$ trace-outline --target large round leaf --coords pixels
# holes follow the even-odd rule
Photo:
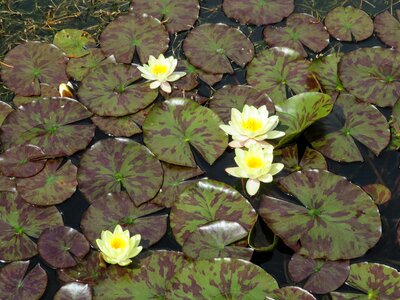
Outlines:
[[[88,54],[83,57],[77,58],[73,58],[69,60],[67,66],[66,71],[68,75],[78,81],[82,81],[92,70],[103,64],[109,63],[114,61],[111,59],[106,59],[106,58],[101,49],[97,48],[88,49]]]
[[[205,159],[211,165],[217,158],[222,155],[227,146],[227,135],[218,127],[222,122],[220,118],[213,112],[209,109],[204,107],[189,99],[181,99],[177,98],[167,100],[154,106],[148,115],[143,125],[144,137],[144,142],[157,157],[161,160],[174,164],[192,167],[196,167],[196,163],[190,148],[191,144]]]
[[[92,293],[89,285],[87,284],[78,283],[72,282],[61,287],[57,292],[54,297],[54,300],[91,300],[92,298]]]
[[[57,98],[55,99],[45,99],[27,104],[19,107],[8,116],[2,125],[0,137],[4,147],[9,148],[13,146],[17,146],[27,144],[35,145],[41,148],[47,157],[52,157],[69,156],[86,147],[94,136],[95,125],[79,125],[71,124],[87,118],[92,115],[83,105],[76,101],[68,98]]]
[[[100,141],[95,144],[82,156],[78,170],[78,179],[79,187],[82,192],[90,202],[94,201],[98,198],[105,195],[110,192],[119,192],[124,188],[135,203],[139,205],[153,198],[157,193],[162,183],[163,175],[161,164],[147,148],[140,144],[128,139],[116,138],[118,139],[108,139]]]
[[[386,44],[390,46],[395,48],[400,49],[400,21],[395,18],[395,17],[391,15],[389,11],[385,11],[375,17],[374,23],[375,27],[375,31],[380,39]],[[400,10],[396,10],[399,17],[400,15]]]
[[[184,41],[183,48],[186,56],[192,65],[199,68],[208,73],[217,74],[230,73],[234,72],[230,62],[231,60],[241,67],[244,67],[247,63],[251,61],[254,55],[254,47],[250,40],[239,30],[221,23],[215,24],[203,24],[195,28],[189,33]]]
[[[4,59],[4,63],[13,67],[2,67],[1,76],[6,86],[17,94],[24,96],[41,95],[40,83],[54,84],[58,85],[68,81],[65,71],[66,64],[68,59],[64,56],[63,52],[53,45],[37,42],[29,42],[17,46],[8,52]]]
[[[316,298],[311,294],[305,290],[298,287],[292,286],[288,286],[281,288],[274,291],[275,295],[274,296],[274,300],[316,300]]]
[[[280,180],[280,184],[300,201],[302,205],[295,204],[282,200],[266,196],[261,201],[259,213],[267,224],[287,245],[295,250],[299,250],[299,254],[313,258],[325,258],[330,260],[347,259],[358,257],[364,255],[366,251],[375,245],[381,236],[381,223],[378,209],[368,194],[359,187],[351,183],[342,177],[324,170],[306,170],[294,173]]]
[[[96,42],[92,36],[87,32],[82,30],[74,29],[63,29],[55,34],[54,38],[53,43],[63,51],[65,52],[68,57],[81,57],[89,54],[88,48],[92,48],[96,46]]]
[[[183,245],[186,239],[199,227],[214,221],[222,220],[236,222],[240,224],[248,233],[252,226],[256,221],[257,215],[249,202],[238,192],[226,184],[212,180],[202,180],[193,184],[185,189],[174,204],[171,210],[170,217],[170,223],[175,238],[180,245]]]
[[[44,83],[40,83],[41,94],[38,96],[23,96],[17,95],[13,98],[13,102],[15,107],[18,107],[22,105],[28,104],[34,101],[40,101],[44,99],[47,99],[55,97],[60,97],[59,85],[48,84]]]
[[[324,90],[326,94],[332,95],[335,93],[343,91],[343,86],[339,78],[338,69],[338,65],[344,53],[333,53],[326,56],[322,56],[313,60],[310,66],[310,70],[315,74],[317,78]]]

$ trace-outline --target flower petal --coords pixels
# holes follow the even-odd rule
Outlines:
[[[161,82],[157,81],[153,81],[150,85],[150,89],[157,89],[161,84]]]
[[[256,179],[248,179],[246,183],[246,189],[247,193],[251,196],[255,195],[259,189],[260,185],[260,181]]]

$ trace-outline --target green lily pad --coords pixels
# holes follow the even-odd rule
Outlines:
[[[92,293],[89,285],[87,284],[77,283],[73,282],[62,286],[57,292],[54,297],[54,300],[91,300],[92,298]]]
[[[380,39],[386,44],[390,46],[395,48],[400,49],[400,21],[391,15],[389,11],[385,11],[375,17],[374,23],[375,27],[375,31]],[[397,10],[399,16],[400,10]]]
[[[274,291],[275,294],[274,297],[275,300],[316,300],[316,298],[311,294],[305,290],[299,287],[293,286],[288,286],[281,288]]]
[[[370,185],[362,186],[363,190],[367,192],[372,198],[374,200],[375,204],[380,205],[384,204],[390,200],[392,196],[392,194],[389,188],[384,185],[380,184],[368,184]]]
[[[48,160],[43,170],[39,173],[32,177],[26,178],[19,178],[16,180],[17,190],[21,197],[27,202],[35,205],[46,206],[59,204],[70,198],[75,191],[78,184],[77,179],[77,167],[73,165],[71,161],[68,160],[64,165],[61,158],[56,160]]]
[[[55,34],[53,42],[57,47],[64,51],[67,56],[72,58],[77,57],[81,57],[89,54],[88,48],[93,48],[96,46],[96,42],[94,38],[87,32],[82,30],[74,29],[63,29]]]
[[[329,34],[323,24],[317,19],[310,15],[301,13],[296,13],[289,16],[286,21],[286,27],[267,26],[264,31],[264,40],[272,47],[285,47],[290,48],[300,53],[303,57],[307,57],[308,54],[304,47],[304,46],[317,53],[320,52],[329,45]]]
[[[29,261],[18,261],[9,264],[0,269],[0,294],[2,299],[7,299],[22,300],[26,299],[39,300],[44,293],[46,289],[48,278],[46,271],[38,264],[32,269],[28,273]]]
[[[158,192],[163,180],[163,171],[160,163],[148,149],[142,145],[129,139],[118,138],[102,140],[93,145],[82,157],[79,165],[78,174],[78,179],[80,190],[91,203],[100,197],[112,192],[119,192],[123,189],[125,189],[134,203],[139,205],[152,199]]]
[[[290,94],[296,94],[314,91],[319,91],[319,86],[314,75],[309,70],[310,62],[302,58],[300,54],[292,49],[281,47],[274,47],[260,52],[247,67],[247,73],[246,78],[248,83],[257,89],[266,93],[270,96],[274,103],[287,99],[287,89]]]
[[[325,25],[332,36],[336,39],[340,41],[344,41],[351,42],[353,39],[357,42],[364,40],[368,38],[373,34],[374,26],[373,22],[367,13],[360,9],[349,6],[347,7],[336,7],[326,15],[325,20]]]
[[[57,98],[55,99],[45,99],[27,104],[19,107],[8,116],[4,122],[1,128],[0,138],[5,148],[27,144],[31,144],[40,147],[47,157],[52,157],[69,156],[80,150],[84,149],[93,138],[95,126],[87,124],[78,125],[74,123],[90,117],[91,113],[81,104],[77,101],[67,98]]]
[[[361,153],[354,141],[354,139],[363,144],[377,155],[387,146],[390,140],[390,133],[389,126],[386,119],[379,110],[369,104],[356,101],[355,97],[349,94],[341,94],[336,101],[333,111],[328,117],[317,122],[308,130],[306,136],[311,145],[325,156],[333,160],[346,162],[363,161]]]
[[[68,59],[64,55],[62,51],[53,45],[39,42],[29,42],[17,46],[8,52],[4,59],[4,63],[13,67],[2,67],[1,72],[1,77],[7,87],[17,94],[24,96],[41,95],[40,83],[44,83],[58,85],[68,81],[65,71],[66,64]]]
[[[234,73],[230,60],[234,62],[242,68],[253,59],[254,53],[254,47],[250,40],[239,30],[221,23],[215,24],[206,23],[199,26],[190,31],[184,41],[183,46],[184,53],[189,60],[191,64],[208,73],[215,74]]]
[[[248,233],[256,221],[257,215],[249,202],[238,192],[226,184],[212,180],[202,180],[194,183],[185,189],[174,204],[171,210],[170,217],[170,226],[177,242],[182,246],[186,239],[199,227],[214,221],[222,220],[236,222],[240,224]]]
[[[356,293],[347,293],[332,292],[330,295],[332,300],[370,300],[372,299],[368,297],[368,295]]]
[[[133,0],[131,4],[131,10],[137,14],[148,14],[160,20],[162,20],[169,33],[174,33],[191,29],[199,15],[200,8],[198,0],[154,0],[150,2],[146,0]]]
[[[399,150],[400,148],[400,101],[397,101],[393,108],[392,113],[391,119],[389,123],[390,127],[391,135],[391,141],[388,147],[388,150]]]
[[[382,107],[393,106],[400,97],[400,53],[395,50],[375,47],[373,48],[362,48],[344,55],[339,66],[339,70],[340,78],[346,90],[358,98],[364,101],[375,104]]]
[[[0,126],[1,126],[5,119],[14,109],[8,104],[2,101],[0,101]]]
[[[134,113],[146,107],[154,101],[158,95],[158,91],[150,88],[148,83],[134,83],[141,78],[141,74],[137,67],[132,65],[112,64],[107,64],[98,67],[87,76],[83,80],[78,92],[78,96],[81,102],[89,108],[94,113],[101,116],[115,116],[113,117],[123,116]]]
[[[137,206],[132,202],[127,193],[109,193],[99,197],[84,213],[81,222],[81,227],[84,234],[93,246],[97,248],[96,239],[100,238],[102,230],[108,230],[113,231],[117,224],[130,231],[131,236],[137,234],[141,234],[141,245],[146,246],[151,246],[160,240],[166,232],[167,228],[167,215],[150,215],[162,209],[162,207],[149,203],[147,203]]]
[[[223,123],[220,118],[208,108],[201,106],[192,100],[180,98],[167,100],[154,106],[148,115],[143,125],[144,138],[144,142],[157,157],[160,160],[173,164],[191,167],[196,167],[196,163],[193,156],[190,146],[193,146],[209,164],[213,164],[216,159],[223,154],[227,146],[228,139],[225,134],[218,126]]]
[[[250,0],[246,1],[236,0],[223,0],[223,10],[227,16],[236,20],[243,24],[265,25],[270,24],[277,23],[281,21],[292,13],[294,9],[294,0]]]
[[[103,64],[107,64],[116,61],[108,57],[107,60],[101,49],[97,48],[87,49],[88,54],[83,57],[73,58],[68,61],[66,71],[68,75],[78,81],[82,81],[90,72],[99,66]]]
[[[160,92],[164,99],[166,100],[170,99],[179,98],[189,99],[201,105],[202,105],[206,104],[209,100],[209,98],[202,96],[198,94],[198,90],[185,91],[181,90],[174,90],[170,93],[166,93],[162,91]]]
[[[91,119],[94,124],[100,129],[107,134],[111,136],[122,137],[129,137],[142,132],[141,128],[136,124],[136,118],[135,114],[130,114],[132,115],[128,115],[120,117],[103,117],[95,115]]]
[[[375,245],[381,236],[381,222],[378,209],[368,194],[359,187],[349,182],[345,178],[323,170],[306,170],[294,173],[281,179],[279,183],[288,191],[300,201],[302,206],[268,196],[263,197],[259,212],[261,216],[274,233],[278,235],[286,244],[300,254],[314,259],[323,258],[330,260],[347,259],[354,258],[364,255],[366,251]]]
[[[114,55],[117,62],[130,64],[131,63],[135,53],[137,53],[140,59],[141,63],[147,63],[148,59],[150,55],[157,57],[168,49],[169,43],[169,35],[163,24],[157,19],[151,16],[145,14],[143,15],[128,14],[126,15],[121,15],[110,23],[107,26],[100,35],[100,40],[101,48],[107,57],[108,56]]]

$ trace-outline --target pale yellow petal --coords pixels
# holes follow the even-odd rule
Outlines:
[[[248,179],[246,183],[246,189],[247,193],[251,196],[255,195],[259,189],[260,185],[260,181],[259,181],[255,179]]]

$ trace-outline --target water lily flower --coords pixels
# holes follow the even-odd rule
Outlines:
[[[172,89],[169,83],[177,80],[187,74],[184,72],[174,72],[177,65],[177,60],[172,56],[165,58],[163,54],[160,54],[157,60],[154,56],[150,55],[148,62],[149,63],[142,66],[138,66],[138,68],[142,74],[141,75],[142,77],[151,81],[150,88],[153,89],[157,89],[159,86],[164,92],[171,93]]]
[[[244,150],[239,148],[235,148],[235,161],[238,167],[227,168],[226,172],[233,176],[241,178],[248,178],[246,185],[246,189],[249,195],[252,196],[256,194],[260,186],[260,182],[268,183],[273,181],[273,176],[281,171],[284,166],[282,163],[272,163],[273,159],[273,146],[267,145],[262,146],[258,144],[251,144],[248,150]]]
[[[71,82],[67,82],[65,85],[65,83],[61,83],[59,86],[59,93],[60,97],[65,97],[74,98],[74,94],[73,90],[74,90],[73,86]]]
[[[96,243],[100,250],[103,258],[107,263],[113,264],[117,264],[121,266],[125,266],[131,263],[132,261],[130,258],[137,256],[142,250],[142,246],[138,246],[141,238],[140,234],[137,234],[131,237],[128,230],[123,231],[122,227],[120,225],[116,225],[114,232],[108,231],[102,231],[101,235],[101,239],[96,239]]]
[[[244,147],[248,148],[252,144],[259,144],[263,146],[271,145],[264,140],[266,139],[275,139],[284,136],[285,132],[274,130],[279,122],[279,117],[275,115],[270,117],[266,106],[264,105],[258,108],[258,110],[255,106],[244,105],[242,113],[236,108],[231,108],[231,119],[227,125],[220,125],[220,128],[233,137],[233,141],[228,144],[233,148],[239,148]]]

